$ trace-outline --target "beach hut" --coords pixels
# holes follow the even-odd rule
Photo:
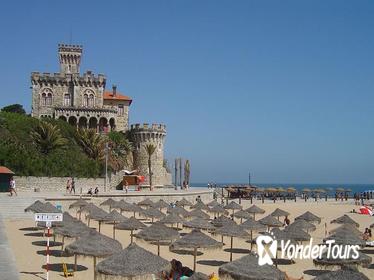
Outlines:
[[[193,267],[193,271],[196,271],[196,262],[197,250],[200,249],[215,249],[222,248],[223,244],[220,242],[218,242],[214,239],[206,235],[199,230],[198,229],[194,229],[194,230],[184,236],[178,240],[177,240],[171,244],[170,249],[171,250],[189,249],[193,249],[194,263]]]
[[[135,235],[136,237],[144,240],[150,242],[156,242],[157,246],[158,256],[160,255],[160,242],[163,241],[168,241],[172,242],[179,238],[179,232],[174,229],[172,229],[158,222],[153,224],[149,227],[142,229],[139,233]]]
[[[90,230],[88,233],[81,236],[74,242],[66,246],[65,251],[67,253],[76,255],[93,257],[94,279],[96,280],[96,264],[97,258],[104,258],[109,256],[120,251],[122,247],[121,243],[111,238],[96,232],[95,230]],[[75,271],[76,269],[76,262],[75,264]]]
[[[258,256],[252,253],[251,253],[234,261],[223,265],[219,267],[219,278],[222,280],[259,280],[257,279],[266,280],[286,280],[286,274],[275,267],[267,264],[260,266],[258,263]]]
[[[130,218],[121,222],[116,225],[115,224],[115,229],[122,230],[126,230],[130,231],[131,243],[133,243],[133,231],[136,230],[146,228],[146,225],[141,222],[134,217],[130,217]]]
[[[223,236],[227,236],[230,237],[230,261],[232,261],[233,241],[234,237],[246,239],[249,239],[250,237],[248,233],[246,232],[244,228],[239,226],[240,225],[232,224],[234,225],[227,226],[227,225],[216,229],[215,233]]]
[[[15,173],[6,167],[4,166],[0,166],[0,192],[9,192],[10,185],[10,181],[12,177],[13,177]]]
[[[255,219],[256,218],[256,214],[264,214],[265,212],[265,210],[255,205],[252,205],[252,206],[246,209],[245,211],[246,211],[251,214],[253,214],[253,218]]]
[[[102,278],[107,280],[114,279],[112,280],[123,279],[131,280],[135,279],[144,280],[161,279],[160,274],[163,272],[169,272],[171,268],[170,262],[140,247],[134,243],[132,243],[125,249],[105,259],[97,264],[96,269],[97,274]]]

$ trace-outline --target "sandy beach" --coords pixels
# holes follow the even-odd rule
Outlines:
[[[34,220],[17,220],[5,219],[4,222],[9,242],[16,259],[16,264],[20,274],[20,279],[24,280],[45,279],[44,265],[46,260],[44,242],[46,238],[42,236],[41,231],[33,231],[28,228],[35,226]],[[313,201],[305,202],[299,199],[297,202],[291,201],[279,201],[275,203],[267,201],[263,204],[259,201],[254,201],[255,204],[266,210],[265,214],[256,216],[256,220],[266,216],[278,207],[291,213],[290,218],[292,223],[294,218],[308,210],[322,218],[322,222],[317,226],[317,230],[311,233],[315,244],[320,243],[325,236],[325,222],[327,226],[327,232],[338,226],[330,223],[331,220],[344,214],[348,215],[360,224],[360,231],[364,231],[364,229],[374,222],[373,217],[358,214],[348,213],[353,209],[359,210],[353,201],[343,202],[332,200],[317,202]],[[209,274],[213,272],[217,273],[220,265],[229,261],[229,255],[230,238],[224,238],[225,245],[222,250],[204,251],[197,258],[197,271]],[[282,264],[277,267],[289,275],[296,278],[313,279],[320,269],[314,265],[312,260],[300,260],[296,259],[294,264]],[[60,279],[64,277],[61,271],[61,263],[74,264],[74,257],[60,257],[61,245],[51,247],[51,270],[50,279]],[[93,262],[91,258],[78,257],[79,270],[72,279],[93,279]],[[160,255],[167,260],[178,259],[186,266],[193,267],[193,255],[181,255],[169,252],[169,246],[162,246]],[[250,244],[242,240],[235,238],[233,260],[237,259],[249,252]],[[117,230],[115,235],[124,248],[130,244],[129,232]],[[137,244],[157,255],[157,246],[136,239]],[[366,268],[358,267],[369,279],[374,279],[374,264]],[[112,225],[103,225],[100,232],[112,237]],[[365,253],[374,258],[374,250],[366,248]],[[249,201],[243,199],[242,204],[243,208],[247,208],[251,205]],[[105,199],[94,197],[93,202],[97,205]],[[64,211],[68,209],[70,202],[61,202]],[[90,226],[97,226],[97,222],[92,221]],[[190,229],[182,229],[181,233],[190,231]],[[74,240],[65,240],[66,245]],[[221,240],[221,236],[214,236],[217,240]],[[76,211],[72,210],[70,213],[74,216]],[[103,207],[107,212],[109,207]],[[237,223],[241,221],[236,218]]]

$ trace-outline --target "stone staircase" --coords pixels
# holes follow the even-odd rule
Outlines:
[[[1,215],[3,219],[32,219],[34,214],[32,213],[26,213],[25,214],[24,209],[30,205],[36,200],[38,199],[43,200],[43,197],[35,197],[30,195],[20,194],[19,196],[15,196],[11,197],[7,194],[0,193],[0,215]]]

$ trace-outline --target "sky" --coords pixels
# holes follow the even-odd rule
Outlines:
[[[165,123],[168,131],[165,147],[165,156],[171,163],[176,156],[191,160],[191,182],[246,182],[250,171],[253,183],[374,183],[374,1],[299,1],[201,1],[195,0],[143,1],[13,1],[4,2],[0,11],[0,84],[0,107],[18,102],[31,112],[30,72],[34,71],[47,72],[58,72],[57,43],[83,44],[84,50],[80,72],[88,70],[107,75],[107,89],[115,82],[119,91],[132,97],[134,101],[130,108],[130,123]]]

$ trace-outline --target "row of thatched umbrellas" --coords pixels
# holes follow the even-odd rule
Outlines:
[[[264,188],[260,187],[245,185],[231,185],[224,187],[228,190],[235,190],[239,189],[244,190],[250,190],[254,192],[261,193],[263,192],[268,193],[293,193],[297,192],[297,189],[293,187],[284,188],[282,187],[268,187]],[[305,188],[301,189],[300,193],[311,193],[309,192],[320,193],[330,192],[334,191],[338,193],[347,193],[352,192],[352,189],[348,188],[345,189],[340,187],[333,189],[335,188],[328,187],[330,188]]]
[[[252,232],[279,227],[284,224],[279,221],[279,217],[288,216],[289,213],[277,208],[272,214],[256,221],[255,214],[264,214],[264,210],[254,205],[243,211],[240,205],[233,202],[224,207],[213,201],[206,205],[200,201],[194,205],[184,202],[173,208],[168,208],[169,216],[160,216],[152,215],[158,211],[154,206],[166,209],[166,204],[160,202],[155,204],[151,201],[146,200],[130,209],[126,203],[106,200],[102,205],[108,205],[110,209],[118,207],[121,211],[125,208],[132,212],[141,214],[151,218],[156,218],[160,220],[148,227],[133,217],[127,218],[114,210],[108,213],[98,207],[83,200],[78,200],[69,207],[79,209],[79,214],[86,213],[88,219],[96,219],[99,223],[99,231],[101,222],[113,223],[113,239],[102,235],[65,213],[63,225],[56,227],[54,233],[66,237],[80,238],[66,247],[65,251],[75,255],[75,266],[77,255],[93,256],[94,260],[95,274],[97,270],[107,275],[111,270],[108,265],[116,263],[116,258],[126,259],[126,253],[135,252],[140,255],[141,248],[133,243],[133,230],[142,229],[135,237],[157,243],[159,256],[161,241],[171,241],[171,251],[180,248],[194,249],[194,271],[196,267],[197,249],[222,248],[223,244],[201,232],[200,230],[209,230],[222,236],[227,236],[231,238],[230,262],[232,260],[232,252],[233,238],[236,237],[253,240]],[[296,241],[303,241],[311,239],[307,231],[313,231],[317,227],[312,223],[320,223],[321,219],[309,211],[295,218],[295,222],[283,230],[273,231],[278,239],[287,238]],[[354,221],[347,216],[342,216],[331,223],[340,223],[349,228],[338,230],[330,238],[340,237],[341,242],[359,242],[350,235],[351,226],[346,226],[352,224],[357,227]],[[122,245],[114,240],[115,236],[115,229],[131,230],[131,245],[121,253]],[[174,229],[164,226],[164,224],[176,224],[180,223],[194,230],[179,239],[179,232]],[[41,209],[41,201],[34,204],[25,210],[37,212],[47,212],[57,210],[52,204],[43,204],[49,209]],[[230,208],[233,212],[232,216],[247,220],[239,225],[225,215]],[[220,215],[209,224],[206,213],[202,210]],[[184,211],[190,213],[195,211],[196,217],[190,221],[186,221],[181,217],[188,217]],[[96,266],[96,257],[106,257],[113,255]],[[133,209],[142,206],[147,208],[148,212]],[[182,207],[191,206],[194,210],[189,212]],[[362,257],[362,264],[365,263],[365,257]],[[326,264],[323,259],[317,261]],[[123,204],[120,208],[117,204]],[[225,271],[224,267],[219,271]],[[120,270],[125,268],[116,267]]]

